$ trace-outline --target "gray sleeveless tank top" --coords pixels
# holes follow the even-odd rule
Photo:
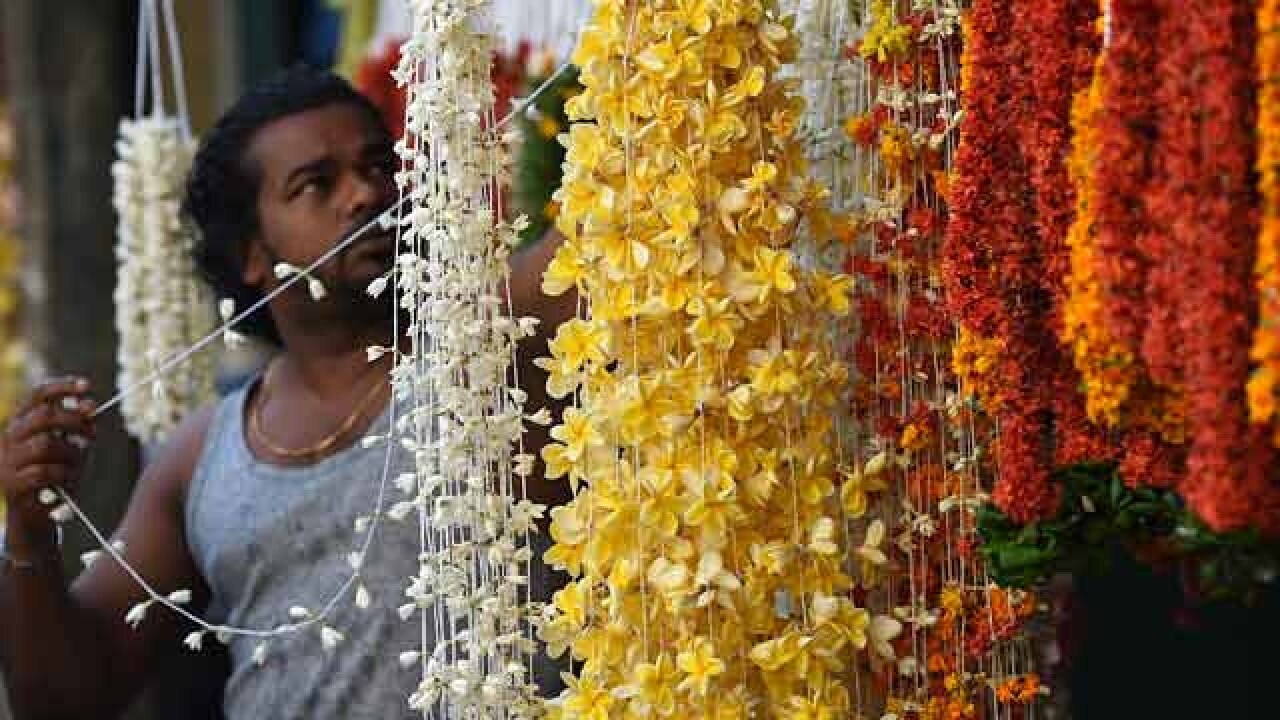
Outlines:
[[[388,447],[382,443],[366,449],[358,443],[310,466],[280,467],[256,460],[245,442],[244,421],[249,384],[225,397],[216,410],[190,487],[185,512],[187,539],[194,561],[213,593],[206,617],[216,624],[267,630],[289,622],[290,607],[303,606],[315,613],[340,589],[350,575],[349,554],[360,547],[363,537],[355,532],[356,518],[372,513]],[[360,575],[372,598],[367,610],[355,607],[353,588],[335,604],[330,624],[345,636],[334,650],[325,650],[318,627],[272,638],[260,667],[253,659],[260,640],[236,635],[230,642],[231,674],[223,695],[227,720],[296,719],[375,719],[413,717],[406,700],[417,686],[417,671],[400,668],[399,653],[420,648],[420,623],[402,621],[396,613],[408,578],[416,572],[419,541],[416,521],[400,523],[385,518],[380,522]],[[546,542],[542,533],[531,538],[537,560],[531,580],[536,597],[545,601],[559,582],[540,561]],[[557,667],[544,657],[535,660],[535,673],[545,694],[558,691]],[[412,460],[395,444],[389,478],[395,478]],[[372,424],[369,433],[385,433],[390,422],[388,411]],[[400,493],[388,483],[388,499]]]

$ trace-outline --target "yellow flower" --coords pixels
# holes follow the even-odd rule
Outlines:
[[[565,717],[577,720],[610,720],[614,698],[608,689],[589,677],[576,677],[565,675],[565,680],[568,685],[563,710]]]
[[[554,544],[545,555],[546,562],[553,567],[564,570],[576,576],[581,572],[581,563],[587,537],[588,523],[580,514],[581,504],[571,503],[553,508],[550,513],[551,519],[550,534]]]
[[[706,695],[714,678],[724,672],[725,663],[716,656],[714,646],[705,637],[697,637],[676,655],[678,667],[685,675],[678,685],[678,689],[700,696]]]
[[[835,541],[836,537],[834,520],[828,517],[819,517],[809,529],[809,536],[808,549],[812,552],[819,555],[834,555],[839,552],[839,546]]]
[[[608,357],[609,346],[607,329],[599,324],[574,318],[564,323],[558,329],[555,338],[550,341],[549,348],[553,357],[564,362],[569,367],[577,369],[588,363],[603,365]]]
[[[870,493],[884,490],[887,487],[879,474],[867,474],[856,470],[842,473],[844,481],[841,487],[841,500],[847,519],[860,519],[867,511]]]
[[[544,294],[558,296],[570,289],[579,286],[585,266],[575,242],[566,240],[558,249],[544,272],[541,288]],[[552,201],[551,205],[555,205],[558,215],[559,209],[559,203]]]
[[[727,350],[733,346],[736,332],[743,325],[743,321],[731,306],[731,300],[727,298],[709,301],[699,297],[689,300],[686,310],[696,319],[688,326],[688,332],[698,345],[711,345],[720,350]]]
[[[869,578],[872,583],[877,576],[879,568],[887,563],[887,557],[880,546],[885,536],[885,526],[882,520],[876,519],[868,526],[863,544],[854,551],[864,582]]]
[[[616,695],[630,700],[630,710],[640,717],[648,717],[652,715],[663,717],[672,715],[675,711],[675,690],[680,674],[668,654],[660,653],[654,662],[640,664],[634,671],[634,681],[619,688]]]
[[[585,414],[576,408],[569,408],[565,410],[561,424],[552,428],[550,436],[564,444],[564,455],[567,460],[574,462],[584,457],[589,447],[600,446],[604,441],[594,424],[591,417]]]
[[[752,278],[760,288],[757,302],[765,302],[768,298],[770,293],[775,291],[784,294],[793,292],[796,288],[796,282],[791,272],[791,258],[789,253],[772,250],[768,248],[758,248],[755,253],[755,269],[752,274]]]
[[[798,659],[811,640],[793,632],[789,632],[775,639],[758,643],[751,650],[749,654],[750,659],[768,673],[776,673],[784,666]]]

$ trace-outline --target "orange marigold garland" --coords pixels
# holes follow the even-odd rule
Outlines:
[[[1250,356],[1256,365],[1247,387],[1251,421],[1258,424],[1273,424],[1277,413],[1277,395],[1280,391],[1280,0],[1262,0],[1258,7],[1258,37],[1257,56],[1259,93],[1257,107],[1258,154],[1256,163],[1261,201],[1260,231],[1254,271],[1258,288],[1259,315]],[[1273,435],[1273,444],[1280,446],[1280,431]]]
[[[1171,486],[1180,471],[1180,449],[1169,443],[1181,443],[1183,431],[1178,393],[1159,388],[1148,377],[1137,351],[1117,338],[1106,318],[1115,303],[1144,314],[1166,310],[1150,299],[1154,283],[1160,272],[1168,273],[1164,232],[1145,205],[1157,158],[1131,159],[1121,167],[1108,166],[1103,158],[1140,151],[1152,155],[1155,139],[1147,135],[1133,136],[1137,128],[1154,128],[1148,105],[1113,97],[1132,94],[1128,86],[1109,87],[1106,80],[1124,74],[1113,69],[1116,63],[1131,65],[1135,60],[1127,55],[1136,43],[1131,26],[1155,24],[1160,14],[1127,2],[1110,19],[1113,35],[1122,38],[1121,52],[1110,51],[1096,58],[1091,86],[1077,93],[1072,114],[1073,144],[1069,175],[1076,190],[1076,215],[1065,236],[1071,255],[1067,297],[1060,334],[1080,371],[1087,414],[1098,425],[1120,433],[1120,472],[1130,485]],[[1127,294],[1107,292],[1102,279],[1111,277],[1119,263],[1150,269],[1147,286],[1128,288]],[[1098,235],[1106,229],[1109,247],[1103,247]],[[1085,459],[1104,460],[1112,453],[1102,452]],[[1114,195],[1123,194],[1129,201],[1118,207]],[[1100,206],[1110,211],[1104,218],[1095,213]],[[1104,186],[1112,195],[1104,197]]]

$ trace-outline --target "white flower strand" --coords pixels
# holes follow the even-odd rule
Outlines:
[[[117,330],[120,338],[118,383],[122,386],[134,385],[156,364],[156,360],[191,344],[214,325],[212,299],[206,287],[195,277],[193,256],[194,238],[180,218],[180,195],[194,151],[193,143],[184,138],[180,119],[154,116],[121,122],[117,147],[118,158],[113,166],[114,188],[113,201],[118,217],[116,254],[119,278],[114,293]],[[121,409],[128,431],[145,443],[154,443],[173,429],[185,416],[213,397],[212,360],[203,356],[164,379],[150,382],[150,395],[127,398]]]
[[[409,314],[409,347],[392,374],[396,393],[410,399],[412,409],[399,425],[400,443],[415,456],[415,473],[396,482],[411,497],[391,508],[391,517],[418,516],[422,554],[418,574],[409,582],[400,615],[421,625],[421,649],[400,654],[401,664],[420,667],[421,680],[408,705],[429,718],[519,718],[537,715],[537,692],[529,668],[534,647],[530,623],[535,611],[529,600],[529,522],[542,508],[515,497],[515,469],[510,456],[523,435],[523,393],[507,384],[516,342],[532,333],[533,324],[510,317],[507,260],[520,225],[503,223],[493,190],[502,184],[506,161],[493,118],[493,94],[489,73],[493,38],[480,30],[491,17],[487,0],[411,0],[414,33],[402,48],[402,60],[392,75],[407,89],[406,136],[396,147],[403,163],[396,182],[413,203],[403,222],[407,251],[399,257],[398,297]]]
[[[182,57],[171,0],[142,0],[139,11],[134,120],[122,120],[117,143],[117,159],[112,168],[114,180],[113,203],[118,214],[116,255],[119,266],[118,283],[114,294],[119,345],[119,382],[127,385],[152,368],[158,358],[195,340],[214,323],[210,293],[195,277],[192,254],[195,238],[180,220],[180,195],[195,150],[187,109]],[[212,362],[205,358],[179,369],[175,377],[150,382],[151,398],[131,398],[122,409],[127,429],[145,443],[155,443],[187,414],[213,396]],[[175,105],[172,113],[166,111],[161,54],[161,35],[167,41]],[[145,116],[148,83],[150,79],[150,114]]]

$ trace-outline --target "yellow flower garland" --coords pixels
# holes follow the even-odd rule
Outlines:
[[[851,702],[842,676],[848,655],[866,646],[868,615],[844,595],[851,582],[842,566],[831,417],[847,372],[825,343],[825,317],[848,312],[848,278],[805,267],[797,240],[806,221],[809,236],[826,241],[825,190],[809,181],[802,148],[792,135],[804,106],[774,73],[796,55],[794,34],[771,0],[655,0],[643,4],[600,0],[575,54],[585,91],[569,103],[568,150],[558,224],[567,239],[544,276],[544,291],[555,294],[576,286],[588,305],[586,316],[561,327],[544,361],[553,395],[577,397],[544,453],[548,477],[566,477],[577,492],[574,501],[553,511],[551,562],[577,578],[556,595],[542,634],[554,653],[568,649],[582,665],[565,694],[551,705],[552,717],[845,717]]]
[[[1070,275],[1068,279],[1068,299],[1065,305],[1062,339],[1071,349],[1083,382],[1087,412],[1092,420],[1113,428],[1121,423],[1121,412],[1137,379],[1137,372],[1132,355],[1107,332],[1101,317],[1102,305],[1101,286],[1094,270],[1097,259],[1094,244],[1094,218],[1091,209],[1096,193],[1093,178],[1098,144],[1096,120],[1103,98],[1102,72],[1095,71],[1089,87],[1077,93],[1072,106],[1072,124],[1075,131],[1068,171],[1077,189],[1075,220],[1068,231],[1067,244],[1070,249]],[[1099,68],[1105,60],[1104,54],[1097,61]]]

